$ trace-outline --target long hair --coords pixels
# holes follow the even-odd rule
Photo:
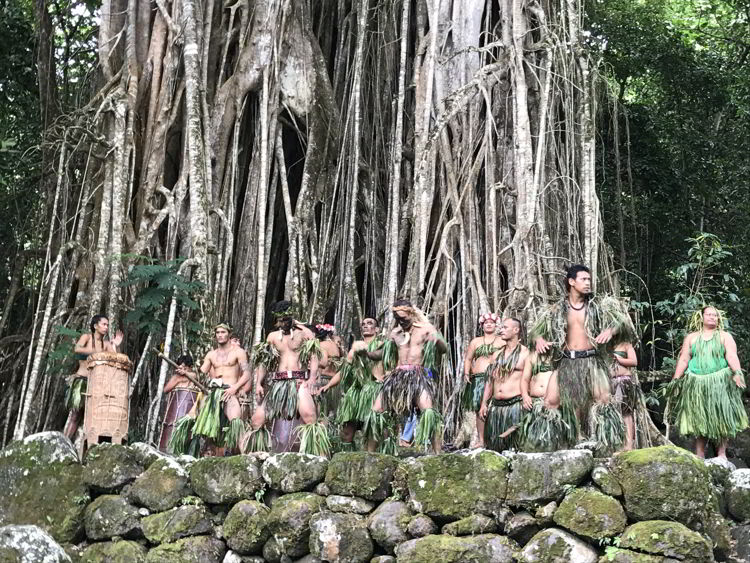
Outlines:
[[[92,339],[92,345],[96,351],[95,327],[100,321],[104,319],[108,320],[108,317],[105,315],[95,315],[91,318],[90,325],[90,331]],[[107,337],[105,336],[103,340]]]

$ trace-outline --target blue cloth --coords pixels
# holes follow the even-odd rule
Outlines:
[[[406,442],[412,442],[417,423],[417,416],[416,412],[412,412],[410,416],[404,418],[404,428],[400,438]]]

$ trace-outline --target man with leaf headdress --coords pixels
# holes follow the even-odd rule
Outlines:
[[[599,448],[615,450],[624,442],[625,428],[619,406],[612,396],[610,373],[611,355],[606,348],[608,344],[634,340],[635,330],[626,310],[618,300],[609,296],[593,296],[590,269],[581,265],[572,265],[566,272],[566,295],[541,314],[530,331],[530,340],[534,345],[537,354],[544,354],[554,347],[559,351],[556,376],[550,378],[547,394],[548,403],[552,408],[561,407],[563,419],[572,421],[576,426],[574,434],[580,439],[586,432]]]
[[[498,353],[505,345],[505,341],[496,333],[498,317],[495,313],[486,313],[479,316],[478,324],[482,331],[481,335],[474,338],[469,343],[464,359],[464,376],[465,386],[462,393],[461,401],[466,430],[469,435],[469,448],[484,448],[484,421],[478,414],[481,408],[487,377],[487,369],[494,361]]]
[[[369,358],[382,361],[387,372],[380,393],[375,400],[372,408],[375,413],[386,412],[398,417],[410,416],[416,409],[422,413],[416,430],[415,441],[420,447],[431,442],[433,450],[437,453],[440,448],[443,426],[442,417],[433,407],[436,394],[436,380],[434,371],[438,365],[438,355],[448,351],[447,344],[436,328],[431,324],[424,313],[406,300],[401,299],[393,303],[392,310],[396,324],[391,332],[390,337],[378,351],[366,353]]]
[[[726,458],[727,441],[748,426],[748,418],[742,402],[742,395],[746,385],[737,352],[736,344],[731,334],[723,330],[723,321],[718,310],[712,306],[707,306],[693,316],[690,327],[695,329],[685,337],[674,375],[668,389],[670,407],[674,409],[674,415],[680,434],[696,436],[696,455],[704,458],[707,439],[716,443],[719,457]]]
[[[319,361],[322,355],[320,343],[309,328],[294,318],[295,309],[291,301],[281,301],[271,306],[270,310],[276,329],[268,334],[266,341],[254,347],[253,358],[255,369],[255,391],[258,407],[251,420],[253,430],[249,435],[245,450],[260,451],[269,449],[270,436],[264,427],[266,419],[273,424],[277,421],[292,421],[299,419],[303,424],[298,433],[300,437],[300,452],[326,456],[331,451],[326,429],[317,420],[317,414],[313,394],[317,378]],[[283,449],[285,444],[276,444]]]

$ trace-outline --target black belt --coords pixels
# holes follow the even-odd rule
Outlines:
[[[572,359],[580,359],[592,357],[597,355],[597,349],[589,349],[587,350],[563,350],[562,354],[565,358]]]

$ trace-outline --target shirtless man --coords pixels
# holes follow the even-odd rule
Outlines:
[[[202,373],[209,375],[211,379],[211,384],[226,388],[222,397],[225,415],[229,421],[241,418],[242,411],[238,395],[244,384],[241,378],[250,377],[250,369],[247,354],[244,349],[235,347],[230,341],[231,331],[229,326],[223,323],[215,326],[215,336],[217,347],[207,354],[200,369]]]
[[[589,269],[580,264],[569,267],[566,276],[567,295],[541,315],[531,332],[530,337],[538,354],[545,354],[554,345],[561,350],[562,357],[557,368],[557,375],[550,378],[547,399],[552,408],[562,407],[564,416],[574,415],[576,423],[576,434],[579,438],[588,433],[598,446],[615,449],[621,445],[624,438],[625,429],[619,407],[611,398],[611,388],[608,365],[609,356],[604,349],[606,344],[632,338],[635,331],[626,311],[616,299],[609,297],[592,297],[592,281]]]
[[[334,338],[334,327],[329,324],[316,324],[315,328],[322,352],[318,367],[318,380],[314,392],[319,408],[319,415],[330,418],[335,415],[340,399],[340,393],[328,391],[336,386],[329,385],[337,374],[340,361],[343,355],[338,343]]]
[[[72,440],[74,438],[83,417],[88,378],[88,356],[98,352],[117,352],[123,338],[123,333],[118,330],[113,340],[109,341],[107,337],[109,329],[109,321],[105,315],[95,315],[90,322],[90,332],[80,336],[74,347],[74,351],[78,364],[78,369],[69,383],[69,387],[66,393],[66,405],[70,411],[64,429],[64,434]]]
[[[523,409],[521,391],[522,374],[528,353],[528,349],[520,343],[521,322],[514,318],[505,318],[501,324],[500,335],[505,342],[505,347],[498,355],[497,359],[491,368],[491,379],[486,383],[479,417],[486,420],[484,430],[484,441],[487,448],[500,452],[509,449],[518,449],[520,433],[518,429],[523,419]]]
[[[272,421],[279,417],[290,421],[298,416],[304,424],[317,422],[316,408],[312,393],[316,383],[319,361],[315,354],[311,354],[306,366],[301,364],[300,353],[306,341],[315,339],[313,332],[303,324],[294,319],[291,301],[282,301],[272,305],[271,310],[277,329],[268,334],[265,345],[277,359],[274,372],[269,373],[270,366],[259,362],[255,367],[255,389],[258,406],[251,420],[254,431],[260,429],[263,425],[267,416]],[[262,402],[266,393],[263,384],[267,376],[271,376],[268,401]],[[288,396],[292,398],[288,401],[283,399]]]
[[[342,366],[330,382],[320,389],[321,394],[340,384],[343,369],[349,369],[359,372],[352,374],[350,386],[345,392],[341,401],[337,421],[340,425],[340,436],[346,450],[353,450],[354,437],[358,428],[362,427],[372,413],[371,409],[373,401],[379,392],[384,376],[384,371],[382,361],[370,360],[367,355],[368,350],[373,352],[382,346],[382,340],[377,336],[378,322],[375,318],[367,317],[360,324],[361,340],[355,340],[347,356],[348,366]],[[374,452],[377,448],[379,436],[373,435],[373,424],[369,424],[366,429],[367,451]],[[355,362],[356,355],[359,361]]]
[[[375,352],[367,352],[368,357],[374,360],[384,360],[386,346],[396,346],[398,353],[398,366],[385,376],[381,392],[375,400],[373,406],[373,411],[377,413],[388,411],[399,417],[403,417],[412,413],[415,408],[421,412],[415,438],[416,443],[420,445],[427,440],[431,441],[434,452],[439,453],[442,435],[442,417],[433,408],[435,392],[435,380],[429,370],[435,366],[425,365],[430,358],[423,357],[428,346],[435,346],[435,360],[439,353],[445,353],[449,350],[447,344],[435,327],[430,323],[425,314],[406,300],[397,300],[393,305],[392,310],[396,324],[390,335],[390,342]]]
[[[468,429],[471,448],[484,448],[484,420],[477,416],[481,407],[487,377],[486,370],[495,360],[499,351],[504,347],[505,343],[496,332],[498,316],[492,312],[479,316],[479,324],[482,330],[482,335],[472,339],[464,357],[464,378],[466,385],[462,397],[462,404],[464,412],[464,418],[469,420]]]

